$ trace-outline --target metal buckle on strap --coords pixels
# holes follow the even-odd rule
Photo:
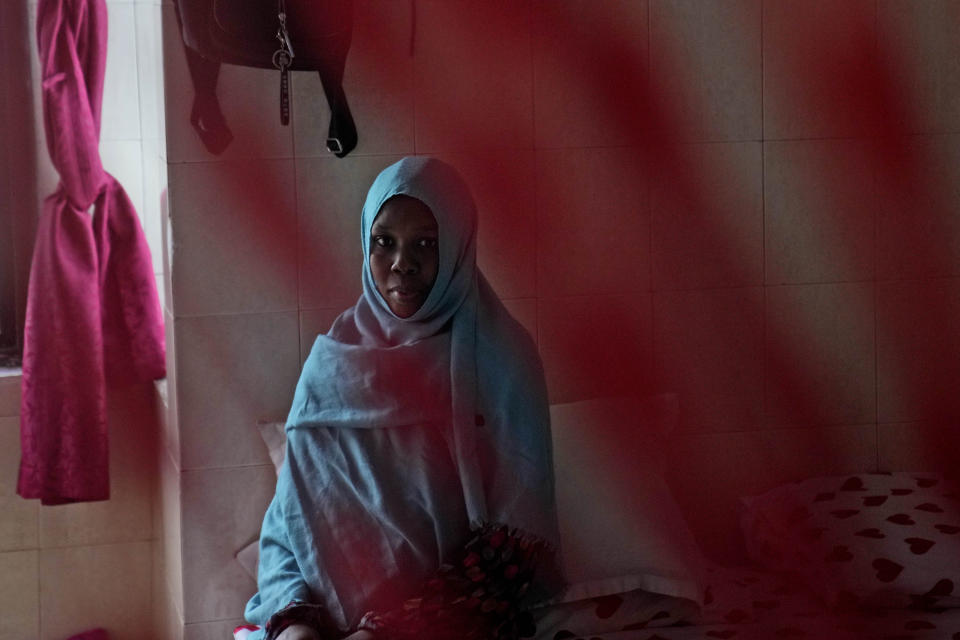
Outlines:
[[[341,142],[338,138],[334,137],[330,137],[326,139],[326,147],[328,151],[334,154],[338,154],[343,152],[343,146]]]

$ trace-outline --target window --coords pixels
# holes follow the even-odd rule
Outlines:
[[[19,366],[27,281],[37,215],[36,161],[34,111],[31,74],[22,71],[31,68],[31,52],[29,38],[21,37],[29,31],[28,2],[4,2],[0,3],[0,138],[3,142],[0,146],[0,367]]]

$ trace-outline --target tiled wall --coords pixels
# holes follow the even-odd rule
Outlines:
[[[174,598],[184,638],[225,638],[255,588],[232,555],[255,538],[273,487],[272,469],[254,423],[283,417],[311,339],[359,295],[359,212],[366,189],[378,171],[406,153],[432,153],[454,161],[472,184],[481,210],[480,263],[497,290],[539,343],[553,401],[562,402],[611,392],[673,390],[681,395],[682,419],[674,440],[673,485],[705,547],[716,555],[736,556],[734,498],[804,475],[943,466],[944,416],[956,408],[945,400],[960,378],[960,345],[954,323],[960,300],[956,157],[960,115],[960,60],[949,24],[960,3],[937,0],[785,3],[772,0],[536,0],[493,3],[476,0],[357,0],[354,40],[345,85],[360,129],[360,146],[344,160],[323,152],[327,108],[315,75],[295,73],[292,127],[279,126],[276,72],[223,66],[218,93],[235,140],[221,157],[209,155],[188,123],[192,93],[172,8],[163,6],[169,213],[166,243],[172,293],[167,306],[171,353],[167,444],[173,455],[163,479],[163,504],[180,506],[168,572],[183,571]],[[894,151],[877,152],[876,131],[863,131],[870,105],[829,101],[842,86],[827,73],[813,73],[797,94],[799,71],[819,60],[851,60],[860,95],[878,91],[870,65],[882,48],[894,62],[883,70],[913,113],[897,123]],[[876,160],[898,155],[922,160],[922,176],[901,184]],[[604,47],[635,63],[632,69],[602,64]],[[610,97],[644,102],[635,115]],[[918,210],[911,208],[924,197],[937,202]]]
[[[0,637],[4,640],[61,640],[86,629],[104,626],[116,639],[153,637],[144,623],[151,619],[151,594],[153,534],[152,513],[155,421],[151,386],[112,393],[109,401],[111,498],[107,501],[48,507],[16,496],[16,481],[20,458],[19,419],[19,376],[0,377],[0,474],[0,595],[4,603],[0,618]]]
[[[111,500],[50,507],[15,496],[19,457],[19,376],[0,377],[0,590],[0,640],[60,640],[90,628],[103,627],[117,640],[155,637],[151,621],[155,593],[164,592],[152,583],[164,574],[153,566],[158,563],[160,545],[154,544],[163,521],[154,515],[157,424],[155,390],[150,384],[109,393]],[[118,178],[135,204],[154,254],[155,272],[161,282],[160,196],[165,174],[162,116],[162,80],[159,0],[108,0],[109,36],[100,152],[106,169]],[[59,179],[49,161],[42,127],[35,34],[36,1],[25,2],[30,30],[15,37],[31,38],[37,171],[36,205],[54,189]]]

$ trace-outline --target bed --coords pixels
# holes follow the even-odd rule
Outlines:
[[[669,640],[816,638],[826,640],[895,640],[960,639],[960,492],[951,480],[935,472],[876,473],[813,477],[776,486],[758,495],[741,497],[738,516],[748,560],[737,567],[706,560],[664,478],[667,466],[665,442],[677,418],[677,397],[668,394],[644,398],[608,398],[551,406],[563,565],[570,587],[554,601],[537,609],[538,639]],[[275,464],[282,464],[283,424],[270,423],[260,427]],[[238,553],[238,560],[255,572],[255,544]],[[234,638],[242,640],[249,630],[238,626]]]

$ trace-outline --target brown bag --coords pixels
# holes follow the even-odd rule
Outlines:
[[[196,95],[191,121],[209,150],[214,153],[221,153],[232,139],[219,107],[215,88],[220,63],[266,68],[277,68],[279,73],[281,122],[285,125],[289,123],[289,70],[318,71],[331,112],[327,149],[341,158],[357,145],[357,133],[342,85],[345,63],[352,36],[353,0],[176,0],[176,6]]]

